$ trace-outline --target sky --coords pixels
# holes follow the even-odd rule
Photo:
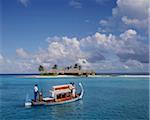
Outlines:
[[[73,65],[77,63],[81,65],[83,69],[91,69],[101,73],[116,73],[121,72],[130,73],[137,72],[139,73],[148,72],[149,60],[149,37],[148,22],[150,19],[149,14],[150,12],[148,0],[0,0],[1,3],[0,8],[0,67],[0,73],[38,73],[38,65],[43,65],[46,69],[50,69],[56,63],[60,68],[64,66]]]

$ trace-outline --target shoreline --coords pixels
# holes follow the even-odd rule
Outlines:
[[[67,75],[62,75],[52,76],[48,76],[34,75],[24,75],[22,76],[16,76],[19,78],[73,78],[71,77],[75,78],[82,77],[87,77],[85,76],[81,76]],[[90,77],[88,78],[93,77],[119,77],[128,78],[126,77],[134,78],[138,78],[136,77],[141,78],[148,78],[146,77],[150,78],[150,75],[90,75],[86,78]]]

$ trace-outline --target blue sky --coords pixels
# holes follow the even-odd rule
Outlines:
[[[91,0],[87,1],[89,2],[83,1],[83,5],[82,9],[80,8],[74,8],[74,6],[70,6],[69,3],[71,1],[65,0],[43,0],[45,1],[39,0],[32,0],[27,4],[30,4],[26,7],[24,7],[19,1],[11,0],[2,0],[2,8],[3,34],[2,34],[4,39],[5,39],[3,44],[4,48],[6,43],[6,48],[8,45],[8,41],[9,43],[11,38],[13,40],[15,44],[13,46],[11,45],[10,49],[15,49],[19,46],[25,47],[30,50],[31,48],[31,51],[36,49],[40,42],[42,44],[43,40],[47,38],[47,36],[65,36],[74,37],[72,36],[81,37],[86,36],[94,33],[97,31],[97,27],[100,19],[111,15],[111,9],[115,4],[110,1],[109,0],[110,6],[107,6],[105,2],[102,5],[97,3]],[[35,46],[29,46],[29,42]],[[89,21],[91,23],[86,23]],[[104,8],[106,9],[104,12]]]
[[[99,72],[148,72],[148,26],[148,16],[145,15],[148,13],[148,5],[147,7],[148,0],[138,0],[138,4],[133,4],[132,0],[58,0],[1,0],[1,23],[2,27],[1,32],[1,48],[0,53],[1,73],[10,72],[37,72],[37,66],[42,63],[47,68],[55,64],[62,66],[69,64],[79,63],[86,69],[88,68],[93,69]],[[142,49],[138,47],[142,45]],[[115,62],[117,66],[113,66]],[[19,66],[17,70],[15,66]],[[72,59],[68,58],[72,56]],[[144,61],[143,58],[147,58]],[[10,65],[12,69],[9,69]]]

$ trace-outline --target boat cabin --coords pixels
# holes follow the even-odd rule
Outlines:
[[[50,90],[52,97],[52,99],[53,97],[55,101],[61,101],[66,100],[72,98],[76,97],[75,96],[75,91],[76,93],[75,89],[75,86],[72,84],[68,84],[64,85],[60,85],[54,86],[53,85],[52,90]]]

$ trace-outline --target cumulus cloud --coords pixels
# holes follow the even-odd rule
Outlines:
[[[148,57],[149,53],[148,52],[148,46],[140,41],[136,31],[131,29],[128,30],[123,33],[119,35],[121,36],[115,36],[111,34],[107,35],[99,33],[96,33],[96,34],[92,36],[88,36],[87,38],[84,38],[80,41],[81,43],[82,48],[88,52],[88,54],[92,54],[89,56],[92,57],[92,58],[94,62],[102,60],[103,60],[107,59],[105,58],[108,54],[108,53],[117,55],[120,59],[121,61],[125,61],[129,59],[137,60],[143,63],[147,63],[149,62]],[[99,52],[96,52],[97,51]]]
[[[148,31],[148,14],[149,4],[149,0],[117,0],[116,4],[118,5],[116,7],[112,9],[112,16],[105,20],[100,21],[103,23],[108,23],[106,24],[99,24],[103,26],[105,26],[108,30],[108,27],[112,29],[109,30],[113,30],[114,28],[119,31],[124,30],[129,28],[133,28],[135,29],[144,31],[147,35]],[[106,22],[103,22],[104,21]]]
[[[45,66],[48,69],[55,64],[58,64],[58,66],[66,66],[71,65],[77,63],[82,65],[83,69],[93,69],[99,72],[148,72],[149,56],[149,50],[148,45],[141,40],[142,37],[138,31],[139,30],[144,31],[148,31],[148,4],[149,6],[148,0],[117,0],[116,7],[112,9],[112,16],[107,19],[102,19],[99,21],[100,27],[100,31],[103,31],[103,33],[97,32],[95,34],[84,37],[80,39],[76,38],[77,37],[70,38],[66,36],[60,37],[56,36],[47,38],[47,48],[42,48],[37,51],[37,53],[28,53],[24,48],[20,48],[16,49],[17,58],[11,61],[5,58],[0,53],[0,68],[2,68],[0,72],[10,71],[9,72],[38,72],[38,66],[41,64]],[[82,8],[81,0],[70,0],[69,5],[75,8]],[[26,7],[29,5],[29,0],[17,0]],[[112,30],[116,32],[119,28],[119,35],[113,34],[108,32]],[[105,0],[95,0],[100,3]],[[103,34],[106,32],[108,34]],[[88,20],[85,22],[89,22]],[[146,38],[147,41],[147,35]]]
[[[39,49],[37,53],[31,54],[33,53],[28,53],[22,48],[17,48],[16,52],[18,56],[17,60],[10,62],[12,63],[7,63],[7,65],[0,65],[5,68],[5,70],[16,70],[21,72],[34,71],[38,72],[38,66],[41,64],[45,66],[48,69],[55,64],[58,64],[58,66],[65,66],[72,65],[76,63],[81,64],[83,69],[93,69],[97,71],[98,72],[129,72],[143,72],[148,71],[149,57],[148,45],[145,44],[140,41],[140,36],[136,30],[132,29],[128,29],[119,35],[109,34],[108,35],[97,32],[95,34],[79,39],[75,37],[71,38],[67,37],[68,36],[60,37],[57,36],[53,37],[49,37],[47,40],[47,48],[43,48]],[[12,68],[10,69],[6,69],[9,64]],[[2,56],[0,56],[0,60],[4,60]]]
[[[148,45],[147,46],[144,42],[143,44],[143,37],[145,42],[148,42],[148,22],[149,16],[148,18],[149,1],[147,0],[117,0],[116,4],[118,5],[116,7],[112,9],[112,16],[105,20],[100,20],[101,30],[109,32],[113,32],[115,28],[115,32],[125,31],[125,32],[120,34],[120,36],[116,38],[113,42],[115,42],[117,43],[113,46],[116,46],[114,50],[115,54],[119,57],[120,61],[123,62],[128,61],[129,59],[138,61],[142,63],[147,63],[149,62],[149,58]],[[117,42],[116,42],[116,39],[118,39]],[[137,31],[139,32],[137,35]]]
[[[106,26],[108,23],[108,21],[107,20],[100,20],[99,24],[100,22],[100,25]]]
[[[148,16],[149,0],[117,0],[117,6],[118,7],[114,8],[116,12],[117,13],[121,15],[128,16],[130,18],[134,18],[141,19],[145,18],[144,19],[148,17]]]
[[[125,40],[130,40],[137,36],[137,32],[135,30],[131,29],[130,29],[126,31],[120,35],[121,38]]]
[[[60,37],[51,37],[53,38],[49,38],[48,47],[46,50],[43,50],[36,55],[36,57],[35,57],[38,62],[42,62],[46,63],[57,64],[55,63],[63,65],[75,63],[79,58],[83,58],[84,56],[84,55],[80,49],[80,43],[77,39],[77,38]]]
[[[149,63],[149,52],[148,45],[144,44],[145,43],[140,42],[140,37],[138,36],[136,31],[131,29],[130,29],[126,31],[120,35],[121,41],[122,41],[122,45],[120,45],[120,48],[122,48],[118,51],[116,53],[122,61],[127,61],[129,59],[135,60],[139,61],[143,63]]]
[[[141,64],[145,64],[149,63],[148,56],[148,47],[145,43],[140,42],[138,34],[135,30],[131,29],[128,29],[128,30],[118,36],[117,36],[110,34],[109,35],[103,34],[98,32],[93,35],[82,38],[81,39],[64,37],[55,37],[49,38],[48,47],[47,49],[42,50],[34,56],[35,62],[42,63],[47,66],[50,65],[57,64],[61,66],[75,64],[73,63],[78,63],[84,66],[84,68],[93,68],[97,70],[98,71],[102,69],[103,70],[121,70],[129,68],[133,69],[128,66],[129,60],[132,61],[136,61],[140,63]],[[137,65],[139,64],[135,64],[135,66]]]
[[[22,48],[18,48],[17,50],[16,48],[16,52],[17,56],[24,58],[26,58],[30,55]]]
[[[82,4],[81,4],[80,0],[70,0],[69,5],[75,8],[82,8]]]
[[[135,71],[141,70],[139,71],[144,72],[146,67],[146,71],[148,71],[148,65],[147,64],[143,64],[140,62],[136,60],[130,60],[130,59],[124,63],[124,67],[130,72],[131,71],[132,73],[133,69]]]
[[[79,58],[76,63],[77,63],[82,66],[82,69],[93,69],[90,62],[89,62],[85,59],[84,58],[82,59]]]
[[[135,18],[131,19],[126,16],[123,16],[122,19],[123,23],[127,25],[134,26],[138,28],[146,28],[148,24],[148,19],[146,19],[140,20]]]
[[[123,16],[122,19],[123,22],[128,25],[133,24],[134,25],[135,24],[139,24],[140,21],[137,19],[130,19],[126,16]]]
[[[4,61],[4,58],[0,53],[0,63],[1,65]]]
[[[0,64],[0,73],[33,73],[37,72],[38,68],[39,67],[34,64],[30,63],[30,61],[21,60],[23,61],[16,59],[14,60],[10,60],[12,61],[8,60],[4,63],[2,64]]]

